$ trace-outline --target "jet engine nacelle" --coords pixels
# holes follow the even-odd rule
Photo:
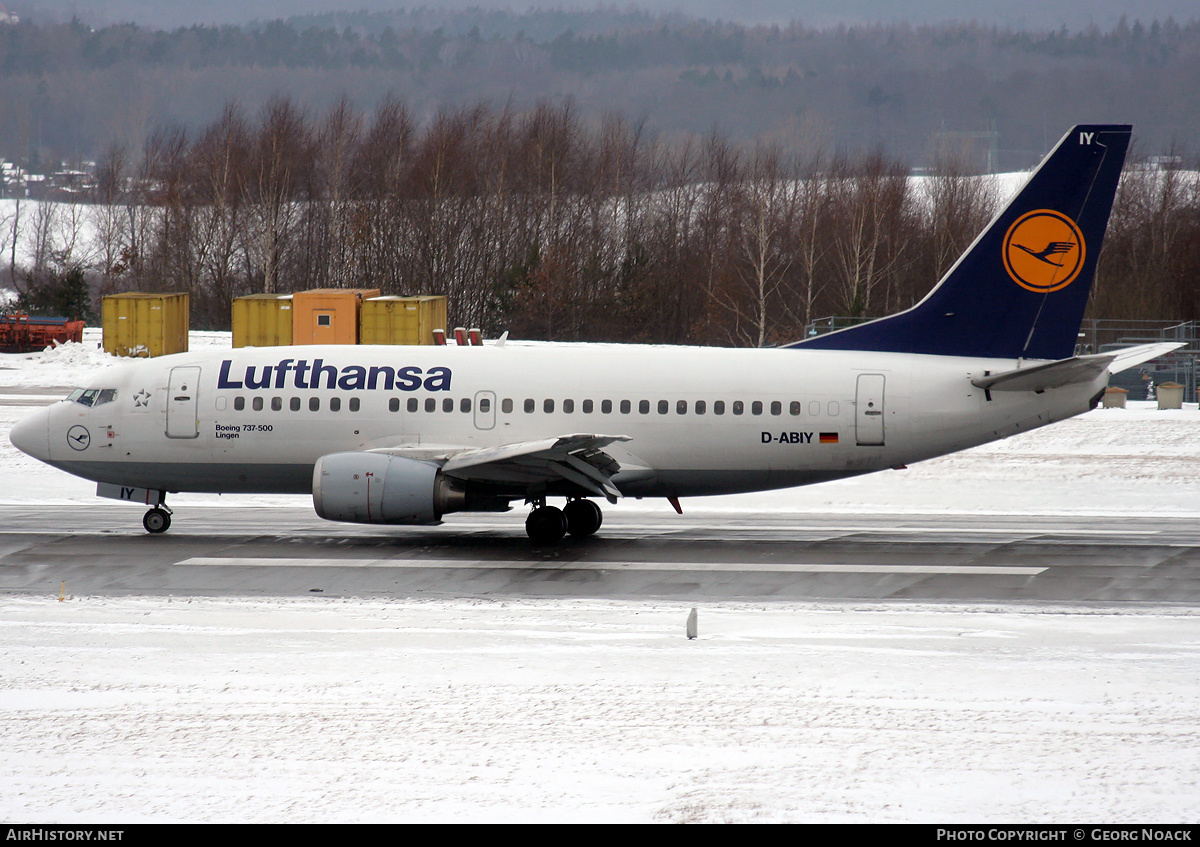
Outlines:
[[[460,483],[445,476],[436,464],[382,453],[344,452],[323,456],[315,463],[313,481],[313,499],[316,512],[321,518],[337,521],[380,524],[419,524],[437,522],[443,514],[464,508],[465,495]]]

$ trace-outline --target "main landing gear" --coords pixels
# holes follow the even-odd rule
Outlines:
[[[534,507],[526,521],[526,532],[535,543],[548,544],[556,543],[569,533],[574,538],[585,538],[595,533],[601,526],[603,517],[601,509],[591,500],[579,498],[570,500],[563,509],[546,505],[544,500],[534,501]]]
[[[170,528],[172,511],[163,504],[155,507],[146,512],[143,518],[143,525],[147,532],[154,534],[160,534],[165,532]]]

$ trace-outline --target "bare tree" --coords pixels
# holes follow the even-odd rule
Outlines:
[[[244,215],[243,188],[246,183],[251,149],[250,133],[240,106],[232,101],[226,105],[220,118],[201,135],[191,151],[199,216],[194,231],[197,242],[195,256],[202,282],[215,309],[229,310],[233,296],[250,292],[249,281],[238,270],[250,266],[242,251],[241,237]]]
[[[912,216],[906,169],[897,162],[888,159],[876,151],[856,165],[844,159],[837,160],[831,170],[830,195],[832,214],[836,217],[837,225],[831,236],[832,267],[837,285],[835,289],[840,313],[852,316],[871,315],[892,310],[897,280],[905,262],[905,249],[916,228]],[[876,288],[882,283],[883,291],[877,293]]]
[[[311,162],[310,135],[304,113],[289,98],[275,97],[268,102],[262,111],[261,122],[253,140],[250,163],[242,190],[248,201],[248,214],[245,222],[247,252],[260,292],[273,293],[282,290],[281,277],[289,259],[295,227],[301,212],[299,201],[305,199]]]

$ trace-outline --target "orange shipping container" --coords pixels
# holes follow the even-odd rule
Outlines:
[[[314,289],[295,293],[292,300],[293,344],[356,344],[358,340],[359,317],[360,305],[363,299],[380,295],[379,289]]]

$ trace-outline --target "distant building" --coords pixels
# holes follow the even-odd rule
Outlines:
[[[17,164],[5,161],[0,161],[0,197],[23,197],[28,196],[25,172]]]

